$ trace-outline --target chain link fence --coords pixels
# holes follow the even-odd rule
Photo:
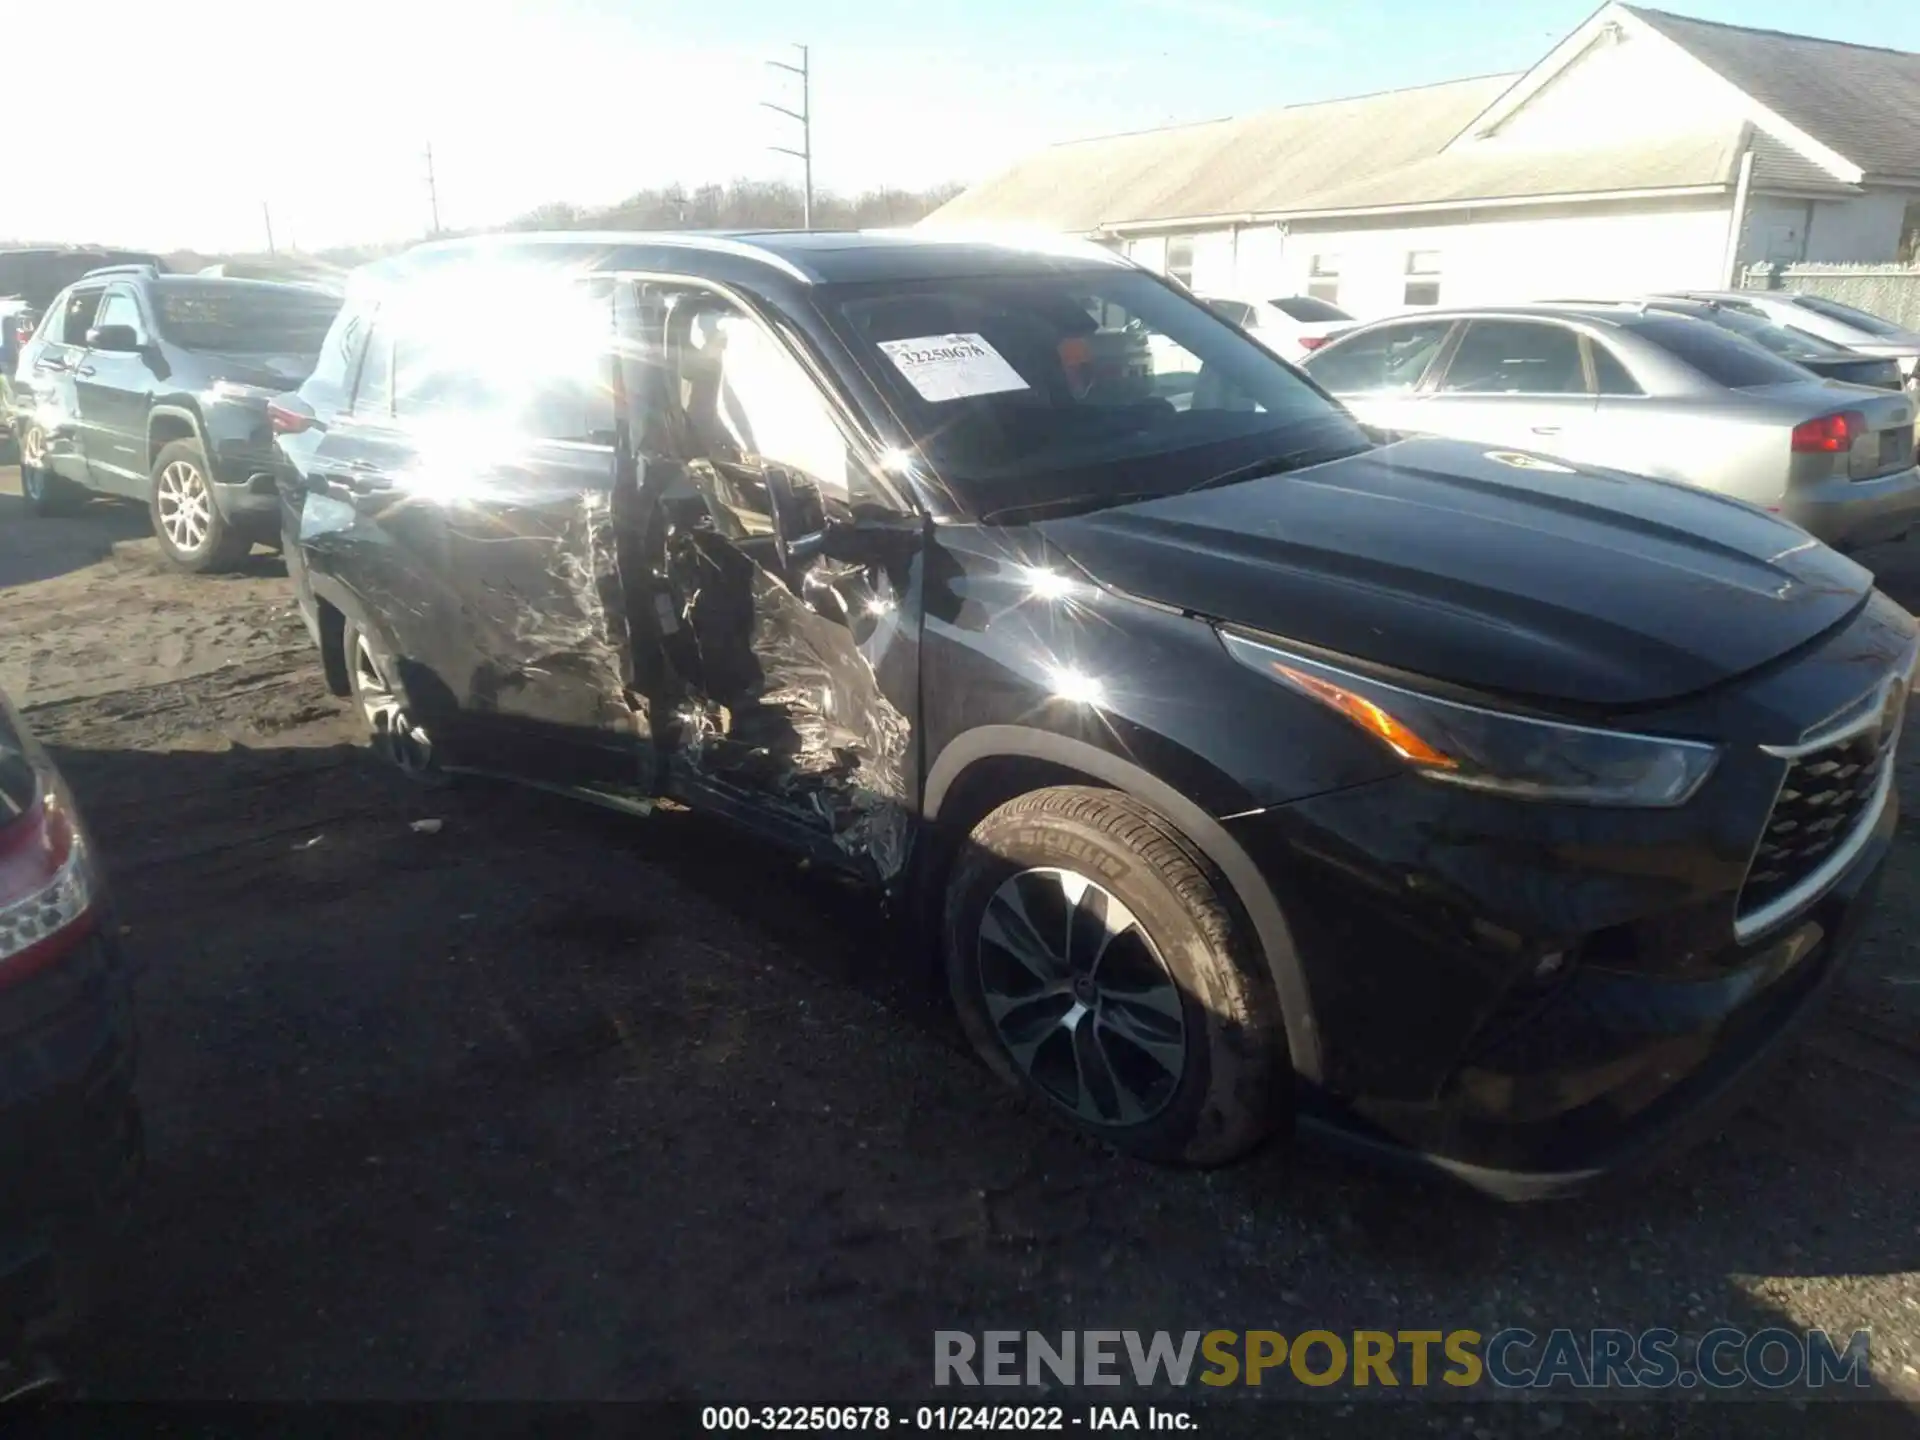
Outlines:
[[[1857,308],[1914,329],[1920,329],[1920,268],[1880,264],[1842,264],[1800,263],[1752,265],[1740,275],[1741,288],[1784,290],[1818,295]]]

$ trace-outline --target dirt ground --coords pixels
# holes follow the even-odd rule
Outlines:
[[[1669,1325],[1695,1337],[1717,1323],[1871,1328],[1876,1407],[1641,1405],[1603,1416],[1610,1433],[1796,1434],[1813,1427],[1905,1433],[1920,1387],[1920,737],[1909,737],[1901,782],[1909,813],[1878,917],[1835,1005],[1721,1136],[1629,1191],[1516,1209],[1297,1146],[1210,1175],[1160,1171],[1066,1139],[989,1079],[859,901],[689,816],[633,820],[502,787],[416,790],[374,765],[322,680],[275,558],[240,576],[191,580],[164,573],[139,513],[104,502],[77,520],[32,521],[0,471],[0,680],[56,752],[101,842],[141,981],[142,1079],[152,1158],[136,1218],[74,1372],[94,1397],[196,1399],[692,1397],[712,1401],[927,1399],[935,1329],[1470,1328]],[[1421,1433],[1531,1433],[1596,1419],[1561,1395],[1538,1403],[1395,1407]],[[1895,596],[1920,606],[1920,546],[1867,557]],[[1290,1434],[1338,1427],[1352,1408],[1330,1401],[1288,1413]],[[1274,1412],[1250,1398],[1211,1428]]]

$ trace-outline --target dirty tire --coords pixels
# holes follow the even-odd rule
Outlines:
[[[342,641],[353,704],[368,734],[371,748],[406,778],[418,784],[438,787],[450,781],[425,731],[411,721],[393,680],[394,662],[381,645],[349,620],[344,623]]]
[[[150,517],[162,551],[171,566],[189,573],[214,573],[234,569],[252,550],[252,539],[232,528],[221,513],[211,487],[210,469],[202,445],[195,439],[171,441],[157,454],[150,477]]]
[[[85,505],[89,497],[83,488],[52,473],[43,463],[46,446],[43,433],[38,426],[29,426],[22,434],[19,448],[22,494],[30,512],[36,516],[49,517],[74,515]]]
[[[1005,1080],[1037,1097],[1051,1118],[1124,1151],[1157,1161],[1203,1166],[1228,1162],[1259,1144],[1287,1117],[1289,1064],[1277,1004],[1255,948],[1218,875],[1194,845],[1164,818],[1117,791],[1061,786],[1029,793],[1001,806],[976,825],[949,877],[942,944],[950,989],[963,1029],[988,1065]],[[982,938],[990,907],[1038,882],[1040,902],[1063,871],[1069,886],[1091,880],[1080,901],[1098,889],[1101,912],[1137,922],[1124,941],[1137,978],[1142,954],[1159,960],[1179,1000],[1157,991],[1180,1033],[1177,1045],[1162,1039],[1155,1049],[1178,1058],[1177,1080],[1162,1062],[1158,1104],[1133,1106],[1136,1118],[1094,1118],[1059,1094],[1062,1066],[1081,1078],[1073,1088],[1082,1096],[1114,1093],[1077,1060],[1082,1037],[1052,1035],[1023,1066],[999,1027],[1015,1015],[989,972],[1027,982],[1028,971],[1008,968],[1006,950]],[[1077,1011],[1084,993],[1096,994],[1083,1011],[1096,1036],[1114,998],[1083,977],[1067,995]],[[1124,1033],[1100,1051],[1138,1074],[1156,1072]],[[1121,955],[1117,938],[1095,942],[1095,975]],[[1037,931],[1079,935],[1075,922],[1048,926],[1050,914],[1035,915]],[[1119,996],[1146,994],[1134,978]],[[1030,1042],[1033,1024],[1024,1020],[1019,1039]],[[1103,1073],[1116,1077],[1124,1066],[1114,1062]],[[1057,1081],[1052,1090],[1039,1077],[1044,1070]],[[1041,1064],[1049,1045],[1054,1063]]]

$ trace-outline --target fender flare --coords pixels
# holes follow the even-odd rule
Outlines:
[[[364,604],[352,589],[331,576],[316,573],[309,569],[307,573],[309,589],[316,600],[324,602],[338,612],[349,625],[373,637],[388,657],[399,655],[395,638],[374,609]],[[404,678],[395,674],[390,683],[400,693],[403,700],[407,699]],[[343,656],[343,664],[351,665],[350,657]]]
[[[937,822],[940,808],[958,779],[975,764],[994,759],[1037,759],[1064,766],[1131,796],[1174,823],[1223,875],[1250,921],[1270,972],[1280,1007],[1293,1070],[1303,1080],[1316,1085],[1324,1074],[1321,1047],[1306,979],[1292,935],[1270,886],[1245,851],[1216,819],[1167,783],[1124,758],[1078,739],[1020,726],[988,725],[965,731],[948,743],[929,768],[923,790],[922,810],[927,822]]]
[[[207,449],[206,435],[200,415],[191,406],[171,402],[156,404],[150,407],[146,422],[146,439],[149,449],[153,450],[153,425],[157,418],[176,418],[185,420],[193,433],[193,437],[201,446],[204,454]],[[210,466],[212,457],[209,453],[207,462]],[[148,461],[151,467],[152,461],[151,454]]]

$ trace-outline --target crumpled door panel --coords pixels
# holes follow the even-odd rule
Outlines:
[[[917,645],[903,618],[918,615],[883,569],[815,558],[790,582],[781,572],[772,528],[751,505],[736,504],[743,486],[720,468],[698,461],[687,469],[689,488],[665,502],[664,570],[677,628],[664,647],[684,687],[673,717],[672,775],[682,787],[710,783],[748,794],[786,821],[805,825],[844,862],[885,882],[903,869],[911,823],[912,729],[903,705],[916,685]]]

